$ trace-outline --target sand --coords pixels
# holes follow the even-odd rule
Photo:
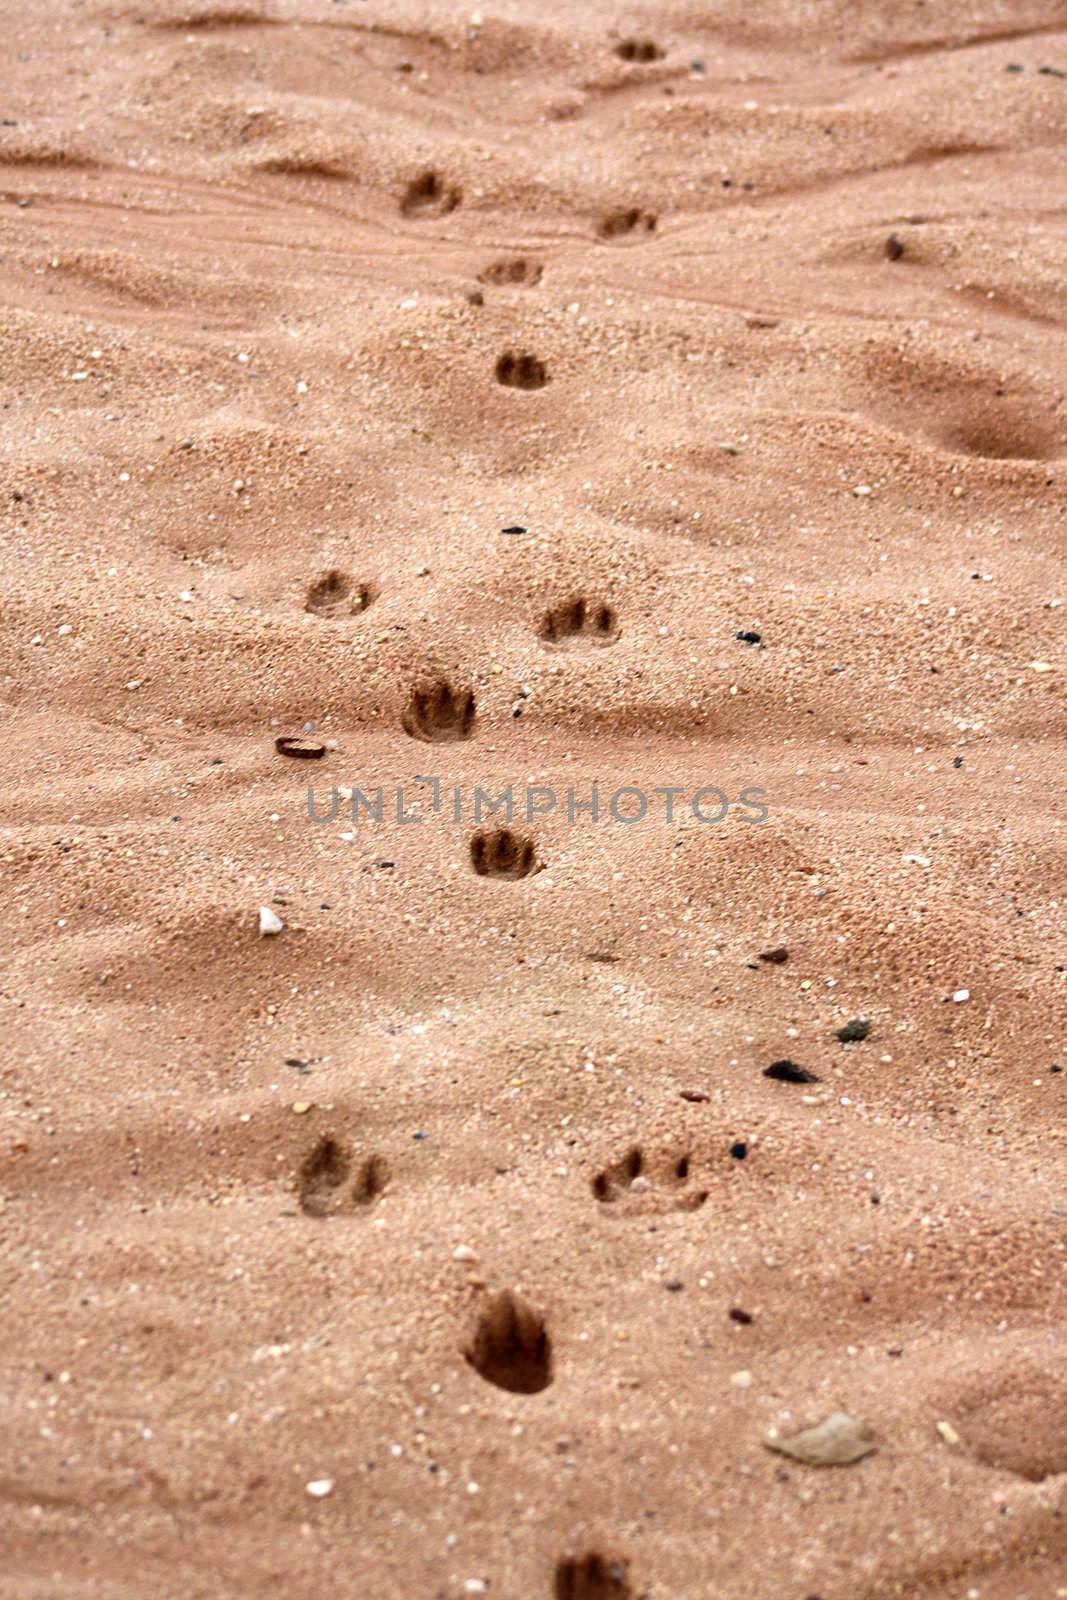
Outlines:
[[[1058,0],[815,1],[432,5],[380,0],[5,0],[0,168],[3,878],[0,1481],[4,1600],[371,1596],[378,1600],[1038,1600],[1067,1593],[1064,639],[1067,454],[1067,15]],[[853,1459],[824,1467],[767,1448],[833,1416]],[[382,790],[382,814],[310,821],[307,789],[324,815],[333,789]],[[516,813],[474,815],[474,793],[512,787]],[[724,791],[723,821],[693,811],[699,789]]]

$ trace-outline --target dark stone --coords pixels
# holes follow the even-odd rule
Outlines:
[[[857,1042],[866,1038],[870,1031],[871,1023],[865,1019],[852,1019],[836,1032],[836,1037],[841,1043]]]
[[[788,1059],[783,1059],[771,1063],[764,1071],[763,1076],[774,1080],[796,1084],[815,1083],[820,1081],[817,1075],[802,1067]]]

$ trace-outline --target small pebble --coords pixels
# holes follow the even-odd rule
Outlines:
[[[752,645],[758,645],[761,641],[761,634],[754,630],[742,630],[736,633],[737,640]]]
[[[285,924],[269,906],[260,906],[259,911],[259,933],[261,937],[278,935],[284,929]]]
[[[763,1076],[778,1081],[797,1084],[805,1084],[816,1083],[820,1081],[817,1075],[788,1059],[782,1059],[774,1062],[764,1069]]]
[[[837,1040],[843,1043],[863,1041],[870,1032],[871,1025],[869,1020],[857,1018],[851,1020],[835,1032]]]
[[[888,237],[885,247],[885,251],[886,255],[890,261],[895,261],[900,259],[904,254],[904,245],[896,235],[893,234]]]
[[[763,962],[770,964],[785,964],[789,958],[789,949],[783,945],[768,950],[760,953],[758,959]]]
[[[818,1466],[844,1465],[856,1462],[873,1452],[877,1446],[866,1425],[843,1412],[838,1411],[830,1414],[819,1423],[784,1440],[773,1434],[765,1440],[767,1448],[807,1464]]]
[[[735,1141],[730,1146],[729,1153],[732,1158],[739,1161],[747,1158],[748,1150],[748,1144],[744,1141]]]
[[[278,754],[295,759],[322,759],[326,753],[325,744],[297,736],[279,736],[274,740],[275,749]]]
[[[960,1436],[948,1421],[942,1420],[937,1422],[937,1431],[945,1442],[950,1446],[954,1447],[960,1445]]]
[[[956,1003],[964,1003],[970,1000],[970,990],[962,988],[953,993],[952,1000]]]
[[[331,1494],[334,1488],[334,1480],[330,1478],[323,1478],[310,1481],[306,1485],[306,1492],[310,1496],[319,1500]]]

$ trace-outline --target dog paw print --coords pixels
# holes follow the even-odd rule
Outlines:
[[[304,610],[329,620],[358,615],[367,609],[375,597],[375,592],[369,583],[358,584],[347,574],[337,569],[332,569],[310,584]]]
[[[699,1188],[692,1182],[691,1159],[688,1152],[650,1164],[642,1148],[635,1145],[618,1160],[597,1173],[592,1180],[592,1193],[602,1205],[620,1205],[627,1213],[672,1210],[684,1211],[698,1209],[707,1199],[707,1190]]]
[[[529,391],[541,389],[548,383],[548,374],[544,363],[532,354],[507,350],[498,358],[495,368],[496,381],[503,386]]]
[[[562,1558],[557,1564],[554,1577],[553,1600],[633,1600],[633,1591],[628,1580],[628,1563],[620,1559],[606,1556],[595,1550],[579,1556]]]
[[[455,690],[444,678],[435,682],[416,686],[402,718],[402,725],[408,736],[430,743],[457,742],[471,737],[475,718],[475,697],[470,689]]]
[[[450,185],[433,169],[426,169],[409,182],[402,198],[400,208],[405,217],[420,219],[447,216],[461,204],[462,192],[457,186]]]
[[[618,640],[619,632],[615,612],[610,606],[600,601],[590,601],[579,597],[548,610],[542,620],[539,632],[542,644],[558,647],[591,647],[612,645]]]
[[[480,876],[513,879],[523,878],[541,869],[532,841],[508,828],[498,828],[477,833],[471,839],[470,854],[473,870]]]
[[[638,208],[613,210],[602,217],[597,228],[598,237],[602,240],[616,242],[646,237],[655,232],[658,220],[655,214]]]
[[[548,1387],[552,1380],[552,1353],[551,1342],[543,1316],[517,1295],[505,1290],[489,1298],[482,1306],[471,1338],[463,1352],[465,1359],[483,1379],[497,1387],[519,1395],[537,1393]]]
[[[479,275],[479,281],[485,284],[495,286],[532,287],[541,281],[543,269],[539,263],[520,256],[501,258],[489,264]]]
[[[635,38],[631,37],[620,42],[615,49],[615,55],[622,61],[632,64],[647,64],[663,58],[665,52],[650,38]]]
[[[369,1156],[360,1165],[352,1179],[352,1159],[346,1148],[331,1136],[325,1134],[311,1149],[301,1165],[297,1187],[300,1208],[308,1215],[322,1218],[334,1215],[353,1206],[369,1205],[383,1192],[387,1181],[387,1171],[384,1162],[376,1155]]]

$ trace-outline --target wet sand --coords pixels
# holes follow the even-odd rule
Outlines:
[[[1040,1600],[1067,1593],[1064,668],[1067,309],[1067,14],[1052,0],[838,3],[425,6],[379,0],[4,4],[0,152],[3,879],[0,1482],[4,1600],[374,1596],[376,1600]],[[876,1447],[848,1465],[816,1467],[765,1448],[841,1410]],[[381,814],[311,821],[307,790],[322,813],[333,790],[382,791]],[[513,821],[473,804],[512,789]]]

